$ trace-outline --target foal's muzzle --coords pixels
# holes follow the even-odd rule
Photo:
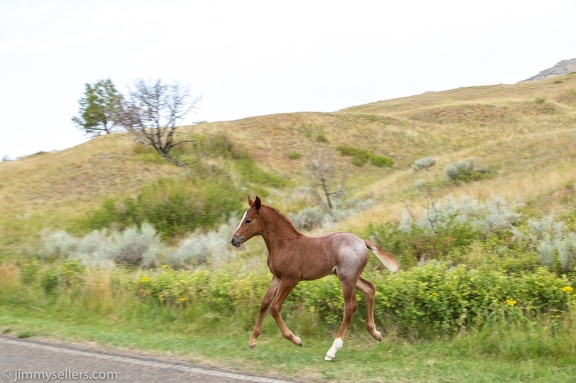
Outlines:
[[[230,241],[232,245],[239,248],[244,241],[244,237],[240,235],[233,235]]]

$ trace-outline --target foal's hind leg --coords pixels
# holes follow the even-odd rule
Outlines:
[[[375,293],[376,289],[374,283],[371,282],[361,277],[360,276],[356,284],[356,288],[360,290],[364,294],[366,301],[366,313],[365,324],[366,328],[371,335],[378,341],[382,341],[382,335],[377,331],[375,327],[374,316],[374,303]]]
[[[335,358],[336,354],[343,346],[343,340],[348,328],[350,322],[358,306],[355,294],[355,283],[353,278],[343,278],[338,275],[341,285],[345,303],[343,320],[340,327],[336,338],[332,346],[328,351],[325,357],[325,360],[331,360]]]

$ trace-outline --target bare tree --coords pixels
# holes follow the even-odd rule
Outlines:
[[[320,188],[326,200],[326,203],[329,209],[333,208],[332,200],[331,197],[343,194],[344,190],[345,173],[340,174],[337,159],[327,151],[321,151],[318,150],[314,152],[314,157],[307,166],[308,171],[312,177],[313,181],[311,186],[314,188]]]
[[[190,141],[176,138],[177,130],[179,126],[188,113],[195,109],[200,98],[191,99],[189,88],[181,86],[178,82],[166,84],[159,80],[152,84],[140,79],[135,82],[134,90],[130,90],[128,96],[123,103],[123,108],[119,120],[121,125],[128,131],[133,134],[137,142],[153,147],[160,155],[173,164],[180,166],[187,165],[171,155],[171,150],[176,146]]]

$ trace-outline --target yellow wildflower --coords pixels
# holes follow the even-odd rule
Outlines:
[[[517,303],[517,301],[513,299],[507,299],[506,302],[507,305],[512,307],[516,305]]]
[[[570,293],[574,292],[574,288],[570,286],[566,286],[562,288],[562,291],[566,293]]]
[[[187,298],[186,297],[182,297],[178,300],[181,302],[183,302],[187,301]]]
[[[142,283],[145,283],[150,282],[150,278],[146,276],[142,276],[140,279],[141,284]]]

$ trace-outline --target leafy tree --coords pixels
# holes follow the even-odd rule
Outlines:
[[[111,133],[118,124],[117,122],[119,113],[122,111],[122,102],[123,98],[122,94],[118,92],[110,79],[97,81],[94,85],[86,84],[84,96],[79,101],[80,107],[79,116],[73,117],[72,121],[89,136],[97,136],[103,133],[107,134]]]
[[[177,140],[175,136],[179,125],[188,113],[194,109],[201,98],[191,99],[189,87],[183,87],[178,83],[165,84],[159,79],[153,84],[140,79],[135,82],[135,88],[129,92],[129,96],[123,101],[123,109],[120,120],[120,124],[133,135],[139,143],[150,146],[156,150],[160,155],[170,162],[179,166],[186,166],[181,161],[170,153],[173,148],[190,140]]]

